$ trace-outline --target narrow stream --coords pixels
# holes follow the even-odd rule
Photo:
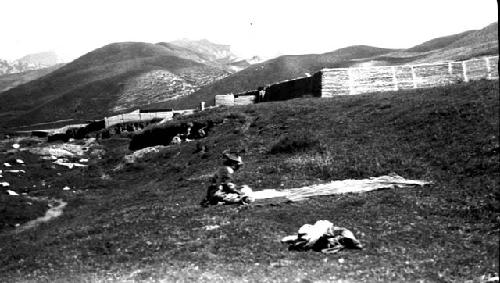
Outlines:
[[[66,207],[67,203],[62,200],[58,199],[52,199],[33,197],[28,197],[35,201],[48,201],[49,208],[46,212],[45,215],[37,218],[19,226],[14,232],[17,233],[30,229],[37,227],[41,223],[47,222],[62,215],[63,213],[63,209]]]

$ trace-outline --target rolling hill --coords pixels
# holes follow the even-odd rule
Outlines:
[[[15,126],[37,122],[55,121],[61,119],[88,119],[101,118],[105,115],[125,109],[136,107],[152,97],[158,97],[160,101],[176,96],[189,94],[201,86],[226,75],[226,72],[218,68],[175,56],[177,54],[159,45],[134,42],[110,44],[89,53],[64,66],[42,78],[6,91],[2,95],[3,102],[0,106],[0,112],[4,125]]]

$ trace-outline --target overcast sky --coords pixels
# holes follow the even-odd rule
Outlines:
[[[473,29],[480,29],[498,20],[496,0],[422,0],[418,1],[400,0],[282,0],[172,0],[143,0],[139,1],[125,0],[0,0],[1,21],[2,25],[0,36],[0,58],[12,60],[27,54],[44,51],[55,51],[64,63],[109,43],[125,41],[137,41],[154,43],[182,38],[197,39],[205,38],[216,43],[231,45],[232,51],[243,58],[258,55],[269,58],[282,54],[323,53],[351,45],[360,44],[392,48],[407,48],[433,38]]]

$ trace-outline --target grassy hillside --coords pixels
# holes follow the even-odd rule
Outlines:
[[[498,23],[495,22],[480,30],[472,31],[456,35],[456,40],[447,40],[450,39],[455,39],[446,37],[437,39],[436,43],[450,43],[445,46],[428,51],[420,58],[415,62],[420,63],[450,60],[460,61],[461,60],[467,60],[475,57],[493,55],[498,55]],[[441,45],[439,44],[434,46],[437,47]]]
[[[476,31],[466,31],[464,32],[452,35],[436,38],[415,46],[406,50],[406,51],[413,52],[423,52],[430,51],[448,46],[453,43],[475,32]]]
[[[204,139],[167,148],[136,163],[114,170],[128,151],[129,138],[118,138],[101,141],[106,153],[102,160],[92,160],[87,171],[68,170],[60,176],[48,167],[28,163],[26,170],[31,175],[31,166],[38,166],[40,175],[54,188],[69,185],[76,193],[50,189],[37,193],[60,196],[69,202],[63,216],[34,230],[11,236],[0,234],[0,280],[8,282],[33,279],[39,281],[158,280],[211,281],[328,281],[341,280],[375,282],[400,281],[477,281],[498,271],[500,207],[498,189],[500,184],[499,151],[499,81],[479,81],[440,88],[354,96],[341,96],[328,99],[299,99],[276,103],[265,103],[241,107],[213,109],[172,123],[212,121],[215,125]],[[203,197],[211,175],[221,163],[221,152],[228,148],[240,152],[246,164],[235,178],[239,184],[247,184],[255,189],[272,188],[289,188],[347,178],[365,178],[394,172],[404,177],[428,180],[435,183],[429,187],[384,190],[367,193],[313,198],[302,202],[243,207],[222,206],[201,208],[198,204]],[[281,237],[296,232],[300,225],[324,219],[352,230],[366,248],[360,251],[346,250],[337,255],[327,256],[312,252],[290,252],[278,242]],[[16,180],[30,190],[29,178]],[[207,148],[206,153],[196,151],[202,144]],[[207,230],[207,225],[220,225],[217,229]]]
[[[0,104],[0,111],[3,125],[12,126],[63,119],[89,119],[100,118],[111,113],[116,101],[120,98],[122,90],[127,87],[128,82],[142,74],[157,70],[164,70],[178,76],[179,80],[188,82],[195,85],[201,81],[205,82],[218,78],[225,74],[222,70],[175,56],[167,49],[158,45],[131,42],[113,44],[100,48],[81,57],[50,74],[42,78],[17,87],[2,94],[2,104]],[[166,98],[171,94],[165,93]]]
[[[448,47],[453,48],[457,48],[469,45],[472,45],[484,42],[491,42],[498,41],[498,22],[495,22],[480,30],[472,32],[454,42]]]

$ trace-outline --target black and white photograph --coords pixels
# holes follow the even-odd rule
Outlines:
[[[0,8],[0,282],[319,282],[438,282],[499,283],[500,263],[500,111],[498,31],[498,1],[489,0],[142,0],[2,0]]]

